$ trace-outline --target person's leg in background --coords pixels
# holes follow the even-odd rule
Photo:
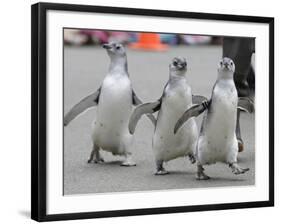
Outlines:
[[[249,97],[251,92],[250,89],[254,89],[255,83],[255,75],[251,63],[252,54],[255,52],[255,42],[254,38],[250,38],[228,37],[224,37],[223,42],[223,57],[229,57],[234,61],[235,65],[234,81],[238,92],[238,97]]]

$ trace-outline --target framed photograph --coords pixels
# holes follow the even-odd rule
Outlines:
[[[143,9],[45,3],[32,4],[32,200],[31,215],[33,220],[44,221],[139,215],[274,206],[274,18]]]

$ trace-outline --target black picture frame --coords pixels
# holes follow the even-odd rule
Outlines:
[[[245,208],[263,207],[274,206],[274,18],[266,17],[261,17],[202,13],[175,11],[169,11],[145,9],[111,7],[65,4],[43,3],[32,4],[31,23],[32,27],[31,34],[31,56],[32,62],[31,69],[32,81],[31,85],[32,105],[31,112],[32,130],[31,177],[32,175],[31,186],[31,218],[38,221],[70,220],[79,219],[108,217],[171,213],[200,211]],[[47,142],[46,133],[47,125],[46,82],[46,25],[47,27],[46,14],[48,10],[57,10],[81,12],[95,12],[117,14],[162,17],[203,19],[208,20],[261,23],[269,25],[269,127],[269,200],[265,201],[205,205],[188,206],[168,207],[108,211],[79,213],[59,214],[54,214],[50,215],[46,213],[46,191],[47,193],[46,184],[46,146]]]

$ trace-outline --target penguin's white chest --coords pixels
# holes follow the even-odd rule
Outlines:
[[[209,126],[208,130],[208,134],[210,138],[223,139],[228,138],[233,136],[235,132],[237,105],[238,100],[237,93],[234,83],[230,82],[220,83],[216,85],[213,91],[212,101],[211,106],[211,110],[209,114],[210,119],[207,124]],[[218,136],[224,136],[220,138],[216,135],[221,134]]]
[[[228,82],[217,83],[213,91],[211,106],[209,109],[204,125],[204,129],[203,136],[200,137],[198,143],[198,153],[200,158],[204,161],[208,163],[213,163],[219,161],[226,162],[226,161],[234,159],[237,149],[237,143],[235,134],[237,111],[237,103],[238,101],[237,92],[233,82],[230,81]]]
[[[185,84],[183,84],[172,87],[167,86],[164,96],[162,100],[161,109],[159,112],[157,120],[157,124],[153,140],[153,148],[156,159],[157,160],[169,161],[178,157],[185,156],[193,150],[191,145],[195,142],[198,134],[196,124],[194,119],[190,119],[177,134],[174,134],[174,127],[177,121],[182,115],[192,104],[192,97],[191,90],[189,86]]]
[[[131,113],[132,107],[132,94],[131,83],[128,77],[124,75],[116,75],[112,76],[107,76],[103,82],[97,110],[96,120],[94,121],[93,136],[93,140],[95,144],[96,144],[105,150],[110,151],[117,154],[121,153],[124,142],[124,138],[128,138],[128,121]]]

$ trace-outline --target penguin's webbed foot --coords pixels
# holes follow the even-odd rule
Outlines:
[[[201,173],[197,172],[196,177],[197,180],[208,180],[211,178],[203,172]]]
[[[136,163],[132,161],[128,162],[129,161],[123,161],[125,162],[121,163],[121,166],[129,167],[134,166],[136,166]]]
[[[88,163],[92,163],[90,162],[94,161],[94,163],[104,163],[104,160],[100,154],[100,153],[99,151],[94,149],[94,151],[93,149],[87,162]]]
[[[165,175],[169,174],[169,172],[163,168],[164,169],[157,170],[155,173],[155,175]]]
[[[210,179],[210,177],[204,173],[204,169],[202,165],[197,165],[197,170],[196,179],[199,180],[206,180]]]
[[[99,164],[104,163],[104,159],[100,157],[101,158],[96,158],[94,159],[94,163]]]
[[[191,163],[194,164],[196,161],[196,159],[194,155],[193,154],[189,154],[188,156]]]
[[[121,166],[131,167],[132,166],[136,166],[136,164],[133,160],[131,156],[132,155],[126,155],[126,160],[125,161],[121,163]]]
[[[229,165],[232,170],[232,172],[236,175],[243,174],[251,169],[247,168],[244,168],[240,167],[237,163],[233,163]]]
[[[87,161],[87,163],[92,163],[94,160],[94,163],[99,164],[104,163],[104,159],[102,158],[89,158]]]
[[[169,174],[169,172],[165,170],[164,166],[163,165],[163,160],[159,160],[157,161],[156,162],[156,170],[155,175],[164,175]]]

